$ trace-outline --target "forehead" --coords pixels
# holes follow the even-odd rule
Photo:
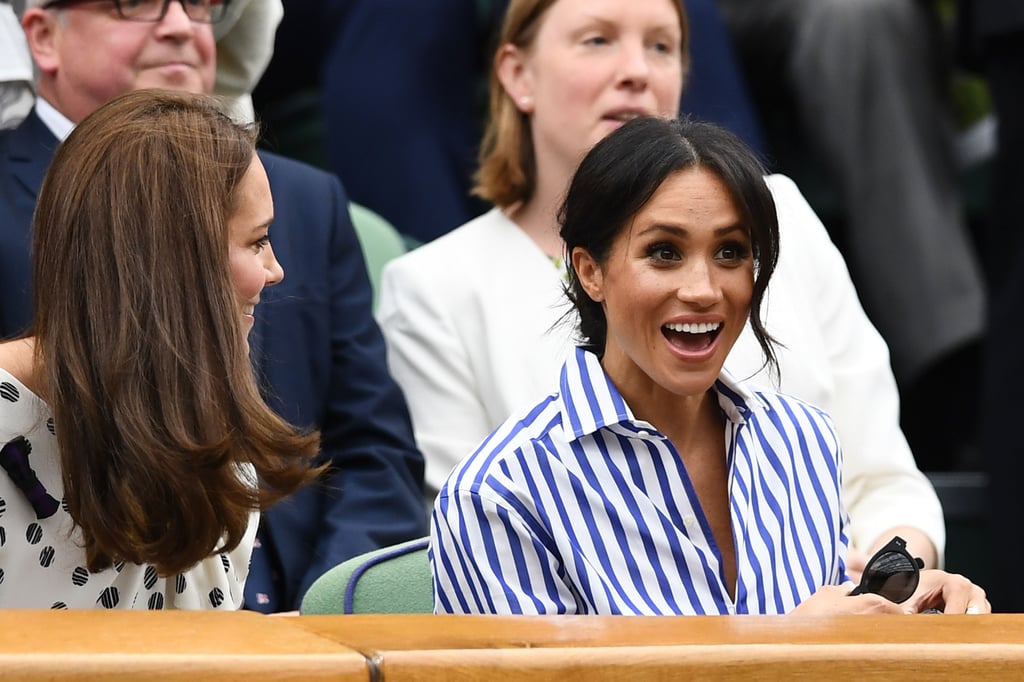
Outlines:
[[[544,14],[541,20],[540,34],[571,30],[591,22],[637,26],[650,30],[661,30],[670,31],[677,35],[681,33],[681,16],[675,3],[671,0],[557,0]]]
[[[708,219],[714,216],[739,215],[731,190],[716,172],[703,166],[693,166],[674,172],[663,180],[646,204],[639,209],[637,214],[657,217],[670,216],[679,221]]]

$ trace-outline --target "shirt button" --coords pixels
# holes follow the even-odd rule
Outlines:
[[[649,437],[651,435],[649,431],[645,430],[640,430],[637,435],[643,438]]]
[[[694,515],[689,515],[683,518],[684,525],[688,528],[691,529],[695,528],[698,524],[697,520]]]

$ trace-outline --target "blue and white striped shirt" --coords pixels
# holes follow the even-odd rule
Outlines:
[[[669,440],[648,423],[636,420],[594,355],[579,348],[563,366],[559,392],[509,419],[453,471],[434,504],[430,555],[437,613],[734,614],[787,612],[824,585],[845,582],[846,516],[840,502],[840,457],[837,439],[827,415],[798,400],[772,393],[752,393],[723,371],[715,385],[725,420],[729,495],[737,565],[735,602],[726,588],[720,554],[681,458]]]

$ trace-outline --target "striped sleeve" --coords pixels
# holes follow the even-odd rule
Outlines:
[[[456,489],[437,498],[432,516],[430,557],[434,578],[435,612],[461,614],[556,614],[575,613],[579,611],[573,591],[563,579],[560,559],[547,548],[540,539],[544,534],[502,500],[473,491]]]

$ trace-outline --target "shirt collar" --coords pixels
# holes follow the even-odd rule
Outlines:
[[[76,125],[42,97],[37,97],[35,108],[38,116],[59,141],[64,141]]]
[[[577,347],[563,365],[560,380],[560,393],[562,400],[562,422],[573,435],[574,440],[603,428],[624,422],[636,422],[635,417],[617,389],[604,371],[597,356],[581,347]],[[723,368],[713,387],[718,395],[720,407],[727,418],[734,423],[744,423],[751,411],[768,409],[767,404],[741,382]]]

